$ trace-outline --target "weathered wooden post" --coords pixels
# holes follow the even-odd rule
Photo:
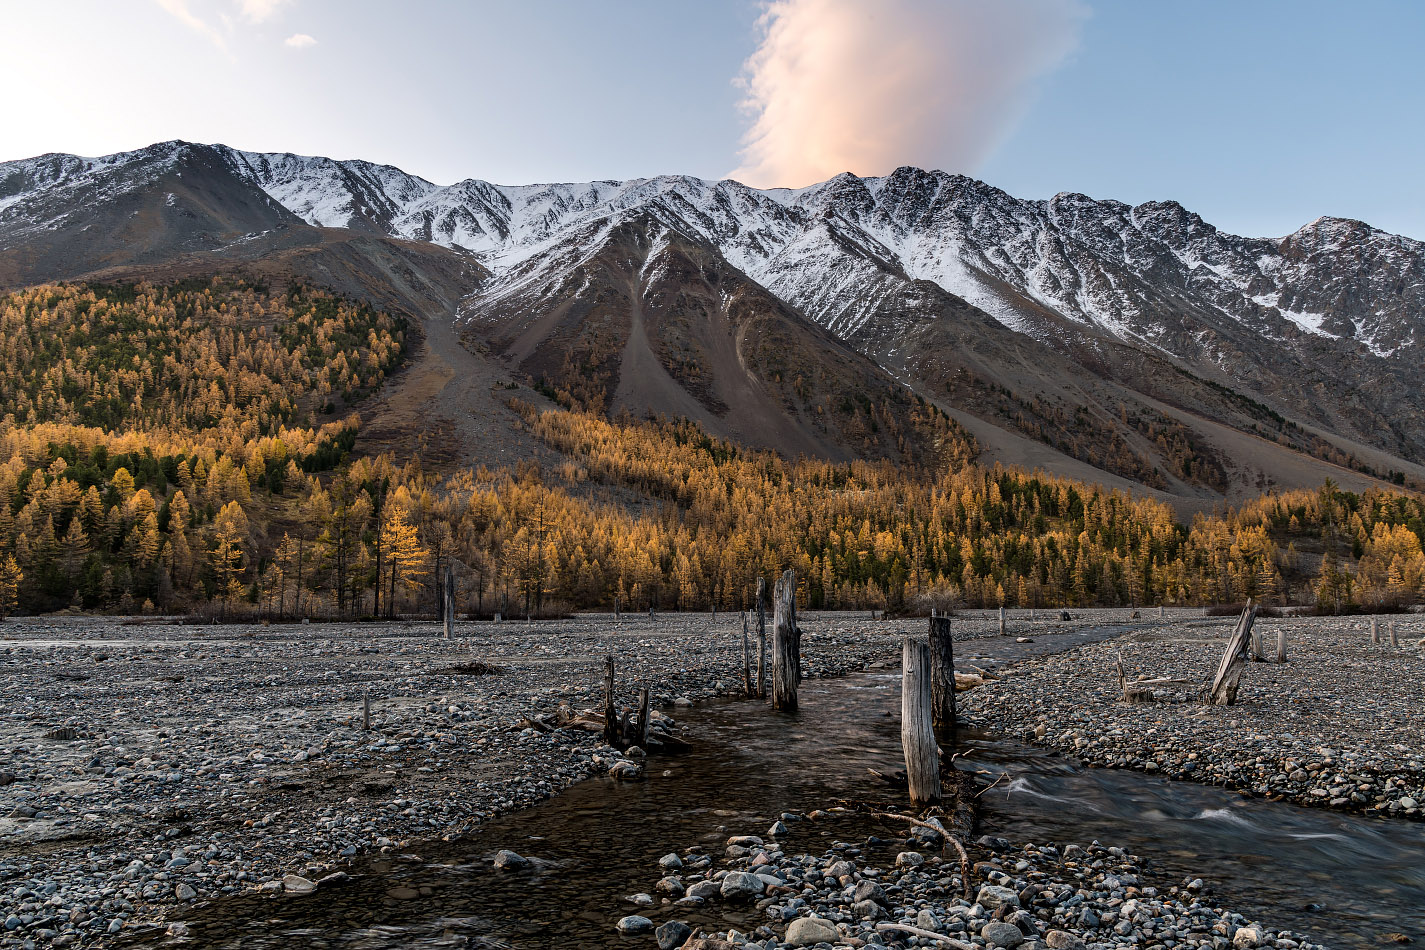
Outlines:
[[[652,621],[655,617],[654,607],[650,604],[648,611],[648,619]]]
[[[1388,636],[1390,645],[1393,650],[1399,647],[1394,619],[1393,617],[1388,620]]]
[[[936,736],[945,745],[952,745],[956,739],[957,716],[955,687],[953,645],[950,617],[933,616],[930,621],[928,642],[931,664],[933,722]]]
[[[604,677],[604,706],[605,726],[603,735],[605,743],[611,746],[618,747],[620,743],[619,724],[615,704],[614,686],[615,676],[615,665],[613,656],[609,654],[606,658]]]
[[[766,625],[766,578],[759,575],[757,585],[757,600],[758,662],[757,672],[759,697],[766,700],[768,694],[768,645]]]
[[[646,753],[650,726],[650,693],[648,687],[640,688],[639,701],[639,711],[636,732],[636,742]]]
[[[369,692],[363,696],[362,725],[363,731],[370,731],[371,725],[371,706]]]
[[[617,596],[614,600],[614,618],[616,623],[620,623],[621,619],[620,602]]]
[[[1279,627],[1278,632],[1276,658],[1276,663],[1284,663],[1287,661],[1286,638],[1286,632],[1285,627]]]
[[[920,807],[940,802],[942,793],[939,766],[939,756],[933,723],[931,661],[928,645],[913,638],[905,637],[903,645],[902,719],[901,732],[911,800]]]
[[[1163,605],[1159,605],[1157,611],[1157,618],[1160,620],[1164,618],[1164,609]]]
[[[999,635],[1003,637],[1006,633],[1006,610],[1004,606],[1000,606],[998,612],[998,621]]]
[[[753,695],[753,690],[751,666],[748,615],[744,610],[742,620],[742,650],[744,695],[749,696]]]
[[[1371,620],[1371,634],[1372,644],[1379,645],[1381,641],[1379,634],[1377,618],[1373,616]]]
[[[443,595],[442,600],[444,628],[444,638],[448,640],[452,639],[455,621],[455,584],[453,567],[447,562],[444,572],[442,590]]]
[[[1239,618],[1220,662],[1218,671],[1207,693],[1208,703],[1215,705],[1231,705],[1235,703],[1240,681],[1246,665],[1251,633],[1257,610],[1256,604],[1250,599]]]
[[[789,711],[797,709],[797,689],[799,681],[796,628],[795,583],[795,571],[788,569],[776,582],[774,596],[774,617],[772,641],[772,667],[771,700],[774,709]]]

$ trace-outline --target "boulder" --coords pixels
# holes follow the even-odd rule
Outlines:
[[[641,934],[653,930],[654,926],[652,921],[648,918],[636,915],[630,915],[620,919],[616,925],[619,932],[625,934]]]
[[[674,920],[665,923],[657,928],[655,935],[660,950],[675,950],[683,945],[692,934],[692,929],[686,924],[680,921]]]
[[[990,946],[1012,950],[1024,942],[1024,936],[1017,926],[1000,921],[991,921],[982,927],[980,934]]]
[[[728,873],[722,880],[719,892],[724,899],[735,901],[742,900],[751,900],[763,894],[765,887],[764,882],[756,875],[745,872],[732,871]]]
[[[282,878],[283,889],[287,894],[301,895],[310,894],[318,888],[315,882],[295,874],[288,874]]]
[[[988,910],[993,911],[1003,906],[1020,907],[1019,895],[1012,889],[1000,886],[987,884],[981,887],[975,901]]]
[[[501,850],[496,853],[493,863],[495,867],[499,868],[515,870],[529,867],[530,861],[526,858],[510,850]]]
[[[792,921],[787,929],[784,942],[788,945],[794,947],[812,946],[819,943],[835,943],[840,937],[839,931],[831,922],[821,918],[811,917],[802,917]]]

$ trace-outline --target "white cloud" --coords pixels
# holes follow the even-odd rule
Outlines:
[[[310,47],[317,44],[317,40],[313,37],[307,34],[298,33],[289,37],[284,41],[286,46],[299,49]]]
[[[216,28],[193,13],[189,6],[188,0],[156,0],[159,6],[188,27],[206,38],[221,50],[227,51],[225,38]]]
[[[244,18],[253,23],[261,23],[271,18],[288,0],[236,0],[239,9]]]
[[[753,118],[740,150],[742,164],[731,176],[756,186],[801,186],[846,171],[881,175],[904,163],[972,173],[1011,130],[1031,98],[1034,81],[1060,64],[1077,47],[1080,25],[1088,13],[1079,0],[817,0],[774,0],[764,9],[762,43],[745,65],[746,107]]]

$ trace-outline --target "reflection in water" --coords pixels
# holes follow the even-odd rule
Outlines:
[[[630,946],[612,927],[618,918],[635,910],[625,896],[654,889],[660,855],[697,846],[717,856],[728,834],[761,833],[784,811],[803,812],[843,800],[892,802],[897,795],[866,773],[899,769],[898,676],[873,674],[840,681],[803,683],[799,713],[777,715],[754,703],[717,703],[685,715],[696,749],[689,755],[651,760],[648,781],[625,785],[593,779],[533,808],[491,822],[467,839],[425,844],[354,867],[349,886],[300,898],[233,897],[194,913],[192,941],[206,947],[291,948]],[[1386,930],[1425,935],[1425,833],[1419,825],[1381,822],[1241,798],[1230,792],[1110,769],[1089,769],[1039,749],[981,734],[965,735],[964,765],[1008,776],[983,796],[984,831],[1019,841],[1066,844],[1098,839],[1147,857],[1174,879],[1200,876],[1216,887],[1227,904],[1276,926],[1302,931],[1331,946],[1367,946]],[[836,841],[898,832],[860,816],[815,823],[792,822],[788,849],[819,853]],[[646,912],[657,922],[676,917],[707,928],[752,929],[763,921],[754,912],[662,907]],[[499,848],[512,848],[536,861],[528,872],[497,872],[489,862]],[[897,848],[888,841],[862,855],[889,858]],[[996,658],[981,647],[980,666]]]

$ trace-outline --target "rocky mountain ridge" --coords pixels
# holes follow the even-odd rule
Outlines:
[[[564,320],[580,299],[626,314],[602,347],[626,345],[630,296],[673,293],[658,265],[676,247],[681,280],[693,260],[702,286],[692,311],[680,310],[685,328],[658,345],[698,355],[686,313],[725,320],[721,333],[737,333],[710,287],[734,274],[768,292],[759,313],[784,305],[879,364],[921,394],[1130,480],[1173,490],[1217,489],[1221,477],[1197,475],[1167,457],[1236,452],[1209,434],[1221,426],[1386,478],[1425,458],[1425,398],[1417,387],[1425,335],[1425,243],[1382,232],[1360,222],[1323,217],[1285,238],[1246,238],[1223,233],[1173,201],[1130,205],[1065,193],[1047,200],[1024,200],[965,176],[902,167],[887,176],[860,178],[849,173],[800,189],[758,189],[677,175],[631,181],[505,186],[473,179],[442,187],[391,166],[172,142],[96,160],[56,154],[0,164],[0,277],[9,282],[69,276],[175,249],[219,254],[253,241],[263,246],[306,241],[304,225],[441,246],[477,262],[490,276],[459,307],[470,332],[518,362],[560,366],[544,347],[539,317]],[[134,232],[120,249],[90,236],[100,220]],[[1185,425],[1202,438],[1165,449],[1163,431]],[[610,395],[619,387],[617,368],[610,364]]]

